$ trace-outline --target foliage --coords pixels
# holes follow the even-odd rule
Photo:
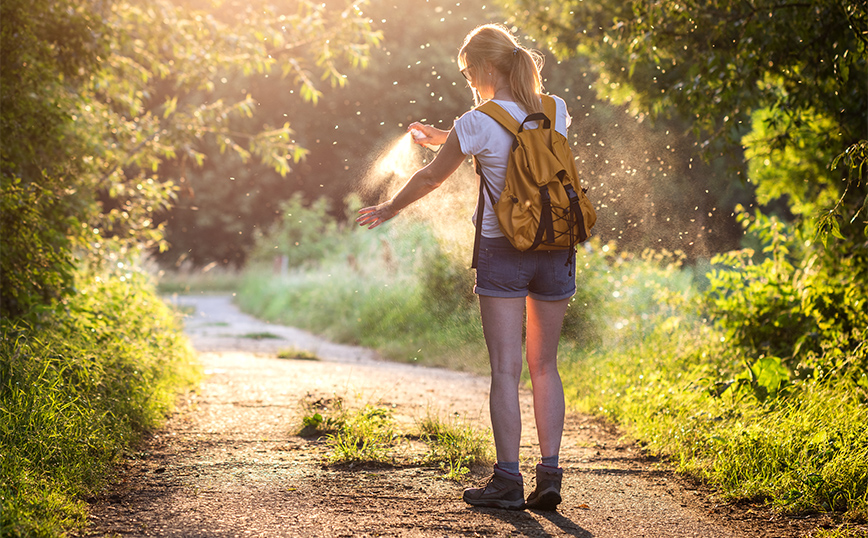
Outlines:
[[[299,435],[307,437],[324,436],[331,451],[327,460],[333,464],[373,463],[378,464],[400,464],[395,450],[398,445],[417,436],[412,433],[399,431],[389,409],[378,406],[367,405],[357,410],[350,410],[345,407],[343,399],[338,397],[303,402],[304,414]],[[428,452],[414,463],[439,465],[445,472],[444,478],[459,480],[465,477],[472,469],[489,464],[491,460],[490,437],[455,417],[445,420],[430,412],[418,422],[419,436],[428,446]]]
[[[282,359],[314,361],[320,360],[316,354],[310,351],[302,349],[299,349],[293,346],[293,347],[281,349],[277,354],[277,357]]]
[[[618,250],[615,243],[602,244],[593,240],[577,253],[577,293],[571,298],[561,333],[583,349],[592,349],[618,341],[626,334],[641,334],[653,328],[652,321],[676,315],[684,307],[691,290],[691,274],[682,270],[684,255],[680,252],[646,250],[639,254]]]
[[[482,334],[476,305],[471,293],[472,280],[468,270],[454,261],[443,241],[435,237],[430,228],[418,223],[401,228],[388,226],[372,231],[345,227],[339,229],[339,240],[324,239],[325,245],[308,245],[306,252],[314,253],[284,274],[274,270],[272,263],[251,266],[244,272],[237,302],[245,310],[263,319],[314,330],[335,340],[378,348],[385,356],[402,361],[423,360],[464,369],[477,369],[484,364],[476,353],[455,353],[455,344]],[[438,295],[452,292],[462,281],[468,289],[455,296]],[[449,334],[442,333],[443,326],[450,327]],[[266,252],[271,248],[266,239]]]
[[[157,288],[161,295],[201,293],[233,293],[239,288],[241,277],[239,272],[230,267],[221,267],[216,263],[212,263],[200,268],[195,268],[189,263],[184,263],[180,268],[164,269],[159,269],[150,264],[148,270],[157,280]]]
[[[818,529],[810,535],[810,538],[862,538],[865,534],[864,529],[854,525],[855,526],[843,526],[839,528],[831,529]]]
[[[837,131],[834,120],[805,111],[800,121],[793,124],[780,118],[781,111],[764,108],[754,112],[751,119],[752,130],[743,137],[744,154],[748,167],[748,177],[757,184],[756,195],[758,203],[765,205],[772,204],[776,199],[787,198],[787,210],[795,216],[813,217],[818,208],[831,207],[837,200],[837,186],[827,170],[834,155],[834,148],[841,147],[841,133]],[[798,146],[769,142],[794,137],[803,141],[803,146]],[[812,178],[811,181],[780,181],[781,178]],[[814,152],[805,151],[804,145],[820,149]]]
[[[347,420],[348,412],[344,407],[343,398],[336,398],[322,399],[322,398],[315,401],[307,401],[303,402],[305,413],[302,419],[302,426],[299,431],[299,435],[309,437],[334,434],[341,430],[344,426]]]
[[[616,420],[652,453],[665,455],[683,471],[702,478],[719,489],[726,498],[769,501],[785,511],[817,510],[859,513],[865,509],[868,490],[866,459],[868,452],[865,399],[868,392],[849,379],[797,381],[779,393],[771,394],[777,379],[755,376],[739,363],[740,353],[727,347],[725,336],[702,322],[684,318],[677,329],[662,323],[638,344],[597,349],[583,356],[573,356],[563,375],[569,397],[582,409],[595,410]],[[755,371],[766,366],[761,360],[750,366]],[[755,381],[734,382],[738,378]]]
[[[505,15],[484,1],[411,0],[401,3],[374,1],[362,8],[382,37],[377,47],[371,50],[367,68],[349,77],[344,87],[324,87],[316,108],[304,102],[298,92],[286,91],[278,76],[252,73],[249,77],[231,78],[217,89],[229,93],[253,87],[262,97],[250,121],[279,117],[291,117],[295,140],[310,151],[285,178],[265,166],[243,161],[233,154],[220,155],[213,141],[203,145],[210,159],[199,169],[183,172],[180,161],[163,167],[164,174],[186,178],[176,202],[164,216],[169,250],[155,255],[163,265],[192,261],[199,267],[213,261],[240,266],[252,255],[253,236],[266,231],[282,216],[281,203],[299,194],[307,205],[321,198],[328,199],[332,217],[341,218],[348,191],[357,192],[369,205],[406,180],[407,170],[398,171],[393,179],[374,177],[378,158],[412,121],[418,120],[445,128],[472,106],[471,95],[455,64],[456,51],[467,32],[480,23],[502,21]],[[738,232],[728,209],[736,203],[751,203],[751,188],[722,181],[723,166],[711,166],[685,156],[695,143],[682,122],[651,125],[629,115],[626,108],[599,101],[589,87],[594,78],[585,57],[555,62],[548,51],[543,51],[549,58],[543,73],[547,90],[566,99],[574,120],[570,135],[583,180],[597,206],[603,209],[596,232],[606,240],[617,239],[623,248],[640,251],[653,241],[657,247],[682,250],[692,259],[737,246]],[[476,180],[468,173],[449,182]],[[532,38],[524,37],[526,46],[540,46]]]
[[[562,372],[567,398],[580,409],[600,413],[615,419],[653,453],[668,455],[682,470],[709,481],[732,499],[766,499],[785,510],[864,511],[868,489],[865,459],[868,449],[865,402],[868,397],[868,378],[865,373],[863,345],[832,347],[831,340],[845,333],[829,325],[825,352],[810,353],[805,343],[786,356],[788,360],[747,347],[737,336],[779,330],[773,317],[717,321],[706,312],[707,296],[698,293],[684,269],[676,265],[660,265],[666,258],[645,257],[619,261],[610,272],[630,284],[618,294],[635,293],[655,273],[659,284],[646,301],[660,305],[649,308],[643,301],[627,300],[634,307],[633,323],[619,321],[631,309],[619,303],[608,316],[608,331],[617,333],[577,352],[567,350]],[[710,280],[711,298],[718,294],[749,309],[753,302],[758,309],[776,304],[756,290],[764,289],[770,298],[782,295],[788,278],[805,283],[782,266],[776,285],[731,287],[721,283],[722,272],[736,279],[738,270],[716,269]],[[821,324],[847,324],[862,319],[861,298],[851,298],[837,316],[803,309]],[[799,290],[806,302],[825,303],[835,286],[818,286],[825,276],[819,275],[811,288]],[[741,270],[766,283],[774,272],[769,266],[753,272],[740,266]],[[780,243],[786,236],[766,219],[766,242],[776,233]],[[778,242],[771,263],[786,264]],[[608,277],[607,272],[583,275],[592,282]],[[776,314],[790,316],[799,310],[780,308]],[[723,306],[724,315],[738,315],[736,308]],[[762,341],[777,342],[774,336]]]
[[[458,44],[486,13],[480,10],[483,1],[475,0],[458,4],[441,0],[408,0],[401,3],[373,1],[360,5],[360,13],[380,39],[368,50],[366,68],[342,79],[346,84],[323,87],[315,108],[297,91],[287,91],[281,78],[267,72],[231,78],[216,91],[233,95],[245,88],[256,89],[260,97],[250,122],[261,122],[273,118],[290,118],[293,128],[292,139],[307,149],[304,159],[296,164],[285,178],[264,166],[244,162],[232,155],[216,155],[200,169],[184,173],[187,187],[180,190],[178,202],[165,216],[170,250],[157,256],[165,264],[191,258],[199,266],[215,261],[241,266],[251,253],[254,235],[268,230],[283,214],[281,203],[300,196],[306,204],[322,199],[328,200],[333,219],[342,215],[345,196],[359,188],[377,154],[396,137],[402,135],[410,121],[423,120],[448,128],[452,120],[470,106],[469,94],[456,87],[457,83],[465,84],[454,63]],[[205,142],[200,150],[210,155],[218,153],[214,141]],[[176,161],[167,172],[181,175],[182,164]],[[367,200],[379,194],[380,188],[363,194]],[[203,245],[202,237],[214,238]]]
[[[180,334],[178,318],[163,304],[141,274],[120,270],[114,273],[78,273],[76,285],[80,292],[46,315],[38,326],[5,318],[0,324],[0,461],[0,533],[4,536],[57,536],[83,523],[87,511],[83,499],[96,494],[111,476],[113,464],[132,446],[142,431],[160,424],[174,403],[177,388],[190,386],[198,376],[191,349]]]
[[[0,237],[0,313],[4,316],[22,315],[67,293],[73,280],[73,249],[83,243],[89,234],[86,224],[92,214],[87,191],[74,196],[77,176],[95,172],[86,158],[86,146],[74,136],[75,124],[71,111],[76,101],[76,89],[87,83],[87,75],[107,51],[108,43],[103,37],[104,26],[97,12],[77,2],[38,0],[34,2],[11,0],[0,5],[0,47],[4,53],[0,66],[0,130],[3,140],[0,150],[0,223],[2,230]]]
[[[328,461],[333,464],[352,463],[389,463],[392,459],[392,449],[399,440],[399,436],[395,429],[394,421],[389,410],[382,407],[365,406],[362,410],[348,414],[338,431],[327,436],[327,443],[332,450]]]
[[[851,256],[828,260],[820,258],[825,254],[811,249],[811,237],[802,229],[791,235],[779,219],[766,217],[757,211],[752,215],[746,212],[740,213],[740,219],[761,250],[761,255],[750,248],[718,255],[712,262],[719,265],[712,273],[708,298],[710,313],[727,335],[728,340],[748,357],[775,359],[785,365],[793,378],[836,376],[860,377],[868,368],[868,291],[863,284],[868,278],[868,255],[857,247]]]
[[[3,291],[5,315],[23,315],[33,307],[70,292],[71,265],[74,255],[96,263],[108,253],[144,244],[166,248],[154,216],[168,206],[184,183],[185,168],[204,164],[203,144],[210,139],[221,152],[230,151],[244,162],[253,158],[283,175],[305,154],[286,120],[277,124],[252,117],[258,100],[250,88],[237,88],[229,94],[218,90],[226,82],[255,73],[288,79],[306,101],[316,101],[321,93],[315,80],[319,77],[337,86],[345,83],[343,67],[364,65],[369,48],[380,38],[360,12],[360,3],[347,0],[341,8],[308,1],[292,2],[292,9],[264,2],[171,1],[47,2],[27,3],[14,0],[3,4],[3,190],[4,196]],[[165,163],[178,160],[181,172],[172,179],[160,172]]]
[[[589,55],[598,75],[598,92],[616,101],[628,103],[638,112],[661,116],[677,114],[691,121],[697,133],[707,137],[705,145],[711,156],[735,150],[746,141],[749,156],[761,159],[762,164],[751,163],[753,173],[761,166],[772,166],[770,172],[747,179],[760,185],[760,196],[788,195],[792,207],[811,218],[825,210],[846,222],[857,217],[868,193],[859,150],[867,136],[864,119],[868,110],[868,97],[862,84],[868,75],[868,12],[864,3],[845,0],[813,0],[809,2],[781,4],[773,1],[717,0],[710,2],[681,2],[672,0],[587,2],[566,0],[540,10],[537,0],[503,0],[502,4],[560,55]],[[850,175],[843,178],[829,167],[838,154],[854,157]],[[841,232],[845,237],[858,238],[860,228],[846,225]],[[820,205],[840,196],[841,202],[831,207]]]
[[[296,193],[286,201],[280,204],[281,218],[273,223],[267,231],[255,236],[255,248],[251,258],[254,263],[267,263],[275,259],[281,264],[281,270],[298,267],[307,264],[317,264],[335,251],[341,239],[337,222],[328,214],[329,202],[324,198],[320,198],[309,204],[304,203],[301,193]]]

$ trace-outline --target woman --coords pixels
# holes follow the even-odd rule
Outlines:
[[[485,486],[465,490],[463,498],[470,505],[517,509],[524,507],[553,510],[561,501],[560,491],[563,471],[558,461],[565,411],[563,388],[557,367],[557,349],[563,320],[570,298],[575,292],[575,280],[571,275],[573,250],[520,252],[513,247],[501,232],[491,205],[486,203],[481,219],[482,233],[475,289],[479,297],[483,331],[489,354],[491,369],[490,409],[497,459],[493,474]],[[487,181],[492,184],[496,199],[503,187],[513,137],[493,119],[480,111],[471,110],[456,120],[452,129],[447,132],[418,122],[409,125],[419,144],[443,144],[435,159],[419,171],[388,201],[359,211],[358,224],[374,228],[394,217],[400,210],[431,192],[444,182],[470,154],[475,156]],[[473,90],[476,103],[492,99],[520,122],[529,114],[542,111],[541,54],[521,47],[507,29],[498,25],[484,25],[469,33],[458,55],[459,68]],[[526,357],[533,388],[534,411],[542,459],[536,467],[536,487],[525,502],[519,463],[521,421],[518,392],[522,365],[522,331],[526,312],[527,318]],[[563,99],[555,98],[557,105],[556,129],[565,135],[570,121]]]

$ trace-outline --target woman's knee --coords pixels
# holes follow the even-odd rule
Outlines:
[[[520,382],[521,376],[521,367],[517,368],[504,368],[492,369],[491,378],[493,384],[499,384],[507,386],[514,386],[517,388]]]
[[[540,379],[552,377],[559,378],[559,372],[556,355],[554,358],[537,358],[536,360],[528,359],[528,368],[531,379]]]

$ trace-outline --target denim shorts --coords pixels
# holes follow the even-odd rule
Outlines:
[[[514,248],[506,237],[489,238],[481,236],[474,292],[482,296],[513,298],[529,296],[537,300],[556,301],[571,297],[576,291],[575,270],[575,253],[574,249],[541,251],[520,251]]]

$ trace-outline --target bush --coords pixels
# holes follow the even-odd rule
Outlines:
[[[769,357],[782,362],[794,378],[852,375],[855,379],[868,368],[868,291],[864,283],[868,280],[868,249],[863,245],[829,245],[828,249],[816,249],[810,231],[798,230],[790,235],[780,220],[765,216],[758,211],[753,216],[743,211],[739,218],[749,235],[759,246],[761,254],[750,248],[718,255],[712,261],[719,266],[712,273],[708,301],[709,312],[725,332],[728,339],[748,356],[759,358]]]
[[[178,387],[189,386],[197,376],[193,355],[185,338],[180,334],[178,319],[153,291],[141,274],[120,273],[107,276],[79,275],[78,293],[59,305],[36,324],[4,320],[0,324],[0,415],[0,495],[2,502],[0,533],[4,536],[56,536],[84,522],[85,510],[83,499],[96,493],[110,477],[112,466],[136,440],[143,430],[157,426],[171,409]]]
[[[254,264],[271,263],[277,257],[285,257],[284,269],[318,264],[338,249],[341,238],[337,223],[333,217],[329,215],[329,202],[323,197],[305,206],[302,194],[297,193],[280,205],[281,218],[264,233],[255,237],[255,247],[251,257]]]
[[[423,224],[405,222],[400,226],[385,226],[372,231],[354,227],[338,228],[337,235],[325,241],[338,246],[328,249],[311,248],[326,254],[307,259],[307,263],[280,273],[264,263],[249,266],[243,277],[237,300],[243,309],[266,320],[307,328],[341,342],[373,347],[389,358],[404,361],[423,360],[430,364],[450,365],[456,368],[480,370],[486,366],[475,297],[472,292],[473,276],[461,254],[451,251],[452,245],[436,237],[431,228]],[[469,341],[477,344],[460,351]],[[285,232],[274,230],[279,236]]]

